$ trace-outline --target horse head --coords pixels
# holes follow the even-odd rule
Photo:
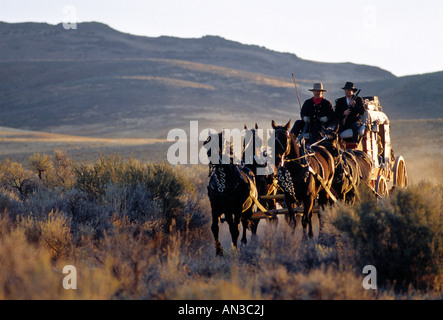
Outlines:
[[[207,155],[210,160],[210,166],[222,165],[229,164],[233,164],[234,153],[232,141],[226,141],[223,136],[223,131],[218,133],[213,133],[209,134],[208,138],[203,143],[203,147],[207,148]]]
[[[250,168],[256,173],[257,167],[261,167],[265,166],[264,164],[257,162],[257,157],[266,156],[267,151],[263,144],[263,140],[257,132],[259,128],[258,124],[256,123],[254,129],[249,129],[245,123],[244,128],[246,130],[248,130],[245,136],[243,147],[242,158],[245,164]],[[252,134],[248,134],[249,131]]]
[[[323,133],[324,137],[324,141],[323,141],[319,144],[324,147],[330,152],[333,157],[335,162],[338,161],[338,157],[339,157],[341,152],[343,152],[346,148],[346,144],[344,140],[340,136],[338,132],[339,128],[338,127],[336,128],[329,128],[325,129]]]
[[[272,127],[275,133],[275,157],[279,166],[283,163],[284,157],[288,155],[290,151],[291,147],[291,139],[289,130],[291,121],[290,119],[287,124],[283,126],[278,126],[273,119],[272,121]]]

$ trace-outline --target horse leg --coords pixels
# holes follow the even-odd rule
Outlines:
[[[322,210],[325,210],[327,204],[331,202],[331,200],[328,193],[323,189],[319,192],[319,204]],[[319,225],[320,231],[322,227],[321,215],[320,212],[316,215],[318,215]]]
[[[288,210],[288,212],[285,216],[285,220],[288,225],[292,227],[293,227],[294,231],[296,229],[296,225],[295,212],[294,207],[296,203],[292,200],[292,196],[285,194],[285,198],[286,206]]]
[[[219,219],[219,215],[213,211],[212,216],[212,223],[211,230],[213,234],[215,242],[215,245],[216,255],[223,255],[223,249],[220,242],[219,237],[219,224],[218,226]]]
[[[242,225],[242,230],[243,228],[241,241],[242,245],[246,245],[247,243],[247,239],[246,232],[249,224],[249,220],[247,219],[241,219]]]
[[[228,214],[226,219],[229,226],[229,228],[232,240],[232,244],[236,249],[239,235],[240,234],[239,230],[240,220],[240,213],[237,213],[233,215],[232,214]]]
[[[251,223],[250,227],[251,227],[252,238],[251,239],[255,238],[257,235],[257,231],[259,223],[260,220],[251,220],[250,223]]]
[[[251,240],[256,238],[257,234],[258,225],[260,221],[261,220],[254,220],[250,219],[252,220],[247,220],[247,226],[248,224],[251,230]],[[246,239],[246,234],[245,236],[245,241]],[[244,243],[246,244],[246,240]]]
[[[276,200],[268,200],[264,203],[267,205],[263,206],[268,210],[272,210],[276,208]],[[278,220],[277,216],[275,216],[272,218],[266,219],[273,225],[278,225]],[[258,226],[258,222],[261,220],[257,220],[257,228]]]
[[[355,204],[355,192],[353,188],[352,190],[347,193],[346,192],[345,201],[346,203],[351,206]]]
[[[306,232],[306,227],[308,227],[308,237],[311,238],[313,237],[312,224],[312,210],[314,202],[314,198],[315,199],[313,194],[309,194],[305,199],[303,203],[304,205],[304,211],[303,216],[302,223],[304,234],[305,236]]]

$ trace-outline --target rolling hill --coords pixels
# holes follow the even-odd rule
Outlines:
[[[362,95],[379,95],[386,112],[396,118],[422,118],[435,117],[436,109],[417,108],[417,103],[426,104],[428,97],[426,83],[442,84],[443,73],[399,78],[380,68],[349,63],[326,63],[304,60],[293,54],[275,52],[259,46],[245,45],[214,36],[208,36],[198,39],[184,39],[169,37],[150,38],[124,34],[99,23],[81,23],[76,30],[65,30],[61,24],[25,23],[0,23],[0,125],[15,128],[88,136],[144,138],[164,138],[171,128],[188,128],[190,120],[198,120],[201,128],[239,127],[246,123],[258,122],[262,127],[269,127],[271,118],[279,122],[299,118],[299,108],[291,76],[292,71],[296,74],[302,101],[311,96],[308,90],[314,81],[323,81],[329,92],[324,96],[332,101],[342,94],[341,88],[345,81],[353,80],[363,90]]]

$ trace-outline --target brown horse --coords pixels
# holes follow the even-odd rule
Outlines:
[[[219,227],[218,225],[221,215],[224,214],[226,223],[228,223],[233,246],[237,247],[239,232],[239,226],[241,221],[243,226],[243,234],[241,242],[246,245],[246,230],[249,224],[255,204],[251,197],[257,197],[254,174],[246,167],[233,163],[232,152],[230,154],[230,162],[226,164],[221,161],[222,148],[223,142],[221,133],[218,134],[219,142],[219,163],[210,163],[211,172],[209,184],[207,188],[212,210],[212,224],[211,229],[214,237],[216,253],[218,255],[222,255],[223,249],[219,240]],[[204,145],[210,142],[216,136],[211,136],[205,141]],[[208,156],[210,156],[208,149]]]
[[[354,155],[359,167],[360,177],[361,181],[365,182],[368,185],[370,185],[372,176],[372,170],[374,166],[374,163],[371,157],[366,153],[360,150],[347,150]]]
[[[335,166],[335,172],[332,187],[341,201],[346,202],[353,205],[358,194],[358,187],[361,180],[360,167],[354,154],[346,150],[345,149],[345,143],[336,130],[329,129],[324,132],[325,139],[319,143],[320,145],[325,147],[333,157]]]
[[[329,196],[325,188],[330,189],[334,175],[334,161],[330,153],[323,146],[314,146],[308,150],[304,145],[304,140],[299,144],[295,135],[289,132],[290,124],[291,120],[284,126],[278,126],[272,120],[272,127],[275,131],[275,152],[274,156],[279,164],[284,169],[279,169],[280,174],[286,171],[289,173],[291,181],[287,181],[291,188],[285,188],[285,200],[289,213],[288,213],[290,222],[295,226],[296,222],[295,217],[295,206],[298,201],[302,202],[304,207],[302,222],[303,229],[305,234],[308,226],[308,236],[313,237],[312,224],[312,210],[317,194],[319,197],[319,204],[324,207],[329,201]]]

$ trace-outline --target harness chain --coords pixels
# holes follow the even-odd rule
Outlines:
[[[285,169],[283,174],[280,166],[277,172],[277,173],[277,175],[279,184],[282,188],[284,192],[288,193],[295,198],[295,192],[290,173],[286,170]]]
[[[220,177],[220,181],[217,174],[214,175],[214,179],[216,183],[218,191],[221,193],[223,193],[225,188],[226,188],[226,184],[225,186],[226,181],[225,176],[226,178],[226,173],[224,172],[223,167],[219,167],[218,170]]]

